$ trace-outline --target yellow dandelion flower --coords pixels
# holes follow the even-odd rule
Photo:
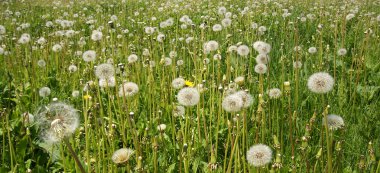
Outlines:
[[[194,85],[194,83],[190,81],[186,80],[185,83],[186,86],[189,87],[193,87]]]
[[[86,100],[93,98],[89,95],[87,94],[82,97]]]

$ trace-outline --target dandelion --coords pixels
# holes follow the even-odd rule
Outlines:
[[[271,48],[271,46],[269,44],[262,41],[257,41],[253,44],[253,48],[258,52],[261,54],[268,54],[270,52]]]
[[[95,74],[99,79],[106,79],[111,77],[114,76],[115,70],[113,65],[106,63],[102,63],[104,64],[101,64],[96,67]]]
[[[268,64],[270,60],[270,57],[266,54],[261,54],[257,55],[255,59],[258,64]]]
[[[138,56],[136,54],[132,54],[128,56],[128,63],[132,64],[133,63],[137,61],[138,60]]]
[[[193,87],[194,85],[194,83],[188,80],[185,81],[185,86],[189,87]]]
[[[49,87],[42,87],[41,89],[40,87],[39,94],[41,97],[46,97],[50,95],[51,91]]]
[[[329,74],[325,72],[317,72],[319,73],[315,73],[309,77],[307,85],[310,90],[315,93],[326,93],[332,90],[333,89],[334,81],[333,77]]]
[[[267,66],[264,64],[257,64],[254,69],[255,72],[259,74],[263,74],[267,72]]]
[[[29,42],[30,40],[30,35],[26,33],[22,34],[18,41],[18,43],[23,44],[25,44]]]
[[[176,89],[180,89],[184,87],[185,85],[185,80],[182,78],[177,78],[173,80],[172,83],[172,87]]]
[[[214,32],[217,32],[222,30],[222,25],[219,24],[215,24],[212,28]]]
[[[227,27],[231,25],[232,21],[230,20],[232,19],[226,18],[221,21],[221,22],[223,26],[223,27]]]
[[[317,52],[317,48],[315,47],[310,47],[308,50],[309,53],[311,54],[315,54]]]
[[[119,96],[122,97],[124,96],[131,97],[138,93],[139,89],[138,85],[136,83],[132,82],[127,82],[125,83],[121,85],[120,84],[119,91]]]
[[[42,59],[40,60],[38,60],[37,65],[40,67],[45,67],[46,66],[46,62]]]
[[[112,160],[115,164],[122,165],[127,163],[130,158],[131,158],[134,153],[134,150],[133,150],[129,148],[122,148],[114,152],[112,156]]]
[[[261,167],[271,162],[272,158],[272,150],[267,145],[261,144],[258,144],[251,146],[247,152],[247,160],[249,164],[255,167]]]
[[[23,122],[25,125],[26,126],[30,125],[28,124],[33,124],[35,120],[35,119],[34,115],[28,112],[26,112],[22,114],[22,118]]]
[[[179,104],[183,105],[184,106],[193,106],[199,103],[200,99],[200,95],[197,89],[188,87],[181,89],[178,93],[177,97]]]
[[[222,104],[223,109],[228,112],[235,112],[240,111],[243,106],[244,103],[242,97],[236,94],[233,94],[229,95],[223,99]]]
[[[2,35],[6,33],[6,28],[2,25],[0,25],[0,35]]]
[[[209,53],[209,52],[217,50],[219,47],[219,46],[218,42],[217,42],[213,40],[211,40],[204,44],[204,51],[205,53]]]
[[[44,140],[48,143],[55,143],[60,141],[64,138],[70,137],[74,133],[76,129],[79,125],[79,116],[77,110],[70,105],[60,102],[55,102],[47,106],[44,106],[39,109],[36,114],[36,118],[42,130],[42,135]]]
[[[227,52],[231,53],[235,51],[237,51],[237,46],[233,45],[229,47],[228,46]]]
[[[267,94],[268,94],[270,99],[276,99],[280,97],[281,97],[282,93],[280,89],[276,88],[274,88],[270,89],[268,92],[267,90]]]
[[[52,47],[52,51],[55,52],[60,52],[62,50],[62,46],[60,44],[56,44]]]
[[[178,65],[176,66],[181,66],[185,63],[184,62],[183,60],[178,60],[176,64]]]
[[[114,87],[116,85],[116,81],[115,77],[111,76],[113,77],[99,79],[99,86],[103,88],[110,87]]]
[[[239,85],[243,85],[245,80],[244,76],[239,76],[235,78],[234,81],[235,83]]]
[[[175,106],[173,110],[173,115],[174,117],[183,116],[185,113],[185,108],[183,106],[179,105],[177,106]]]
[[[240,45],[237,49],[237,51],[238,55],[243,56],[247,56],[248,55],[250,51],[248,46],[244,45]]]
[[[94,41],[100,41],[101,40],[103,36],[102,32],[95,30],[93,31],[92,32],[91,39]]]
[[[92,50],[87,50],[89,51],[85,51],[82,55],[82,57],[84,61],[89,62],[95,61],[96,57],[96,52]]]
[[[69,72],[72,73],[76,72],[78,69],[76,65],[70,65],[68,68]]]
[[[251,106],[253,102],[253,98],[252,95],[247,92],[242,90],[243,91],[239,91],[235,93],[236,95],[240,96],[243,102],[243,103],[242,107],[245,108],[247,108]]]
[[[76,98],[79,97],[80,93],[78,90],[74,90],[72,93],[72,97]]]
[[[294,61],[293,64],[293,68],[298,69],[302,67],[302,62],[300,61]]]
[[[167,57],[165,59],[164,57],[161,61],[164,66],[168,66],[172,64],[172,59]]]
[[[347,54],[347,50],[344,48],[340,48],[337,53],[339,56],[343,56]]]
[[[346,20],[348,21],[354,18],[355,16],[355,15],[351,13],[346,16]]]
[[[342,117],[338,115],[332,114],[331,114],[327,116],[327,124],[330,130],[336,130],[344,127],[344,121]]]
[[[157,126],[157,130],[161,132],[163,132],[166,128],[166,124],[161,124]]]

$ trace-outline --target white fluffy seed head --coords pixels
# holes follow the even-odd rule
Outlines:
[[[273,88],[271,89],[267,92],[269,96],[270,99],[276,99],[280,97],[281,97],[282,93],[280,89],[276,88]]]
[[[271,50],[271,46],[269,44],[262,41],[257,41],[253,44],[253,48],[258,52],[260,53],[258,54],[268,54]]]
[[[180,116],[184,116],[185,112],[185,108],[183,106],[179,105],[177,106],[175,106],[173,110],[173,116],[176,117]]]
[[[236,112],[240,111],[243,106],[243,101],[242,97],[236,94],[231,94],[224,98],[222,104],[223,109],[228,112]]]
[[[317,72],[319,73],[315,73],[309,77],[307,84],[308,87],[312,92],[320,94],[325,93],[326,93],[332,90],[334,85],[334,81],[333,77],[329,74],[325,72]]]
[[[177,97],[179,103],[184,106],[195,106],[193,105],[199,104],[198,103],[200,99],[200,95],[197,89],[188,87],[181,89],[178,94]]]
[[[95,75],[100,79],[106,79],[114,76],[115,70],[113,65],[107,63],[103,63],[103,64],[98,65],[95,71]]]
[[[172,82],[172,87],[176,89],[180,89],[184,87],[185,85],[185,80],[182,78],[181,77],[174,79]]]
[[[131,158],[134,153],[134,150],[133,150],[129,148],[122,148],[118,150],[113,153],[112,157],[112,161],[116,164],[123,164],[127,163],[130,158]]]
[[[63,138],[71,136],[75,131],[79,125],[79,115],[76,109],[75,109],[70,105],[60,102],[55,102],[47,106],[44,106],[39,109],[36,114],[36,118],[39,125],[42,130],[42,136],[45,141],[49,143],[53,143],[58,142]]]
[[[258,65],[259,64],[268,64],[270,60],[270,57],[266,54],[260,54],[258,55],[257,55],[255,59]]]
[[[258,64],[254,67],[256,68],[254,69],[256,73],[261,74],[263,74],[267,72],[267,66],[264,64]]]
[[[342,117],[338,115],[332,114],[331,114],[327,116],[327,124],[329,129],[332,130],[336,130],[344,127],[344,121]],[[323,121],[324,123],[324,118]]]
[[[89,51],[85,51],[82,55],[82,57],[84,61],[89,62],[95,61],[96,57],[96,52],[92,50],[87,50]]]
[[[243,56],[247,56],[248,55],[250,51],[248,46],[244,45],[239,45],[241,46],[237,47],[237,51],[238,55]]]
[[[125,96],[129,97],[133,96],[138,93],[139,89],[138,85],[136,83],[132,82],[128,82],[126,83],[125,83],[121,85],[120,84],[119,91],[119,96],[121,97]]]
[[[243,106],[243,108],[247,108],[251,106],[253,102],[253,98],[252,95],[245,91],[242,90],[235,93],[235,94],[241,97],[241,98],[243,102],[242,108]]]
[[[261,144],[257,144],[252,146],[251,146],[249,150],[247,152],[247,160],[249,164],[255,167],[261,167],[271,162],[272,158],[272,150],[267,145]]]
[[[113,77],[99,79],[99,85],[101,88],[114,87],[115,87],[116,83],[116,81],[115,77],[111,76]]]
[[[46,97],[50,95],[51,91],[49,87],[42,87],[41,89],[40,87],[39,94],[41,97]]]

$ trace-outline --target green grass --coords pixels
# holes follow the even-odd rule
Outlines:
[[[380,1],[349,2],[331,1],[317,3],[297,0],[268,2],[244,1],[143,1],[127,0],[125,4],[120,1],[62,1],[61,5],[45,1],[0,1],[0,24],[6,28],[6,33],[1,35],[0,46],[10,54],[0,54],[0,172],[24,172],[29,169],[34,172],[80,172],[74,158],[78,157],[87,172],[295,172],[380,172],[380,166],[380,100],[380,48],[380,20]],[[81,123],[72,136],[54,145],[47,144],[41,137],[41,127],[38,123],[37,109],[53,102],[53,97],[78,109]],[[184,118],[173,116],[173,110],[178,104],[176,97],[179,90],[172,87],[172,80],[179,77],[203,86],[198,105],[185,108]],[[232,114],[223,110],[222,103],[229,87],[237,76],[244,76],[245,80],[237,90],[247,90],[253,97],[253,105]],[[256,168],[248,164],[246,154],[249,147],[258,143],[267,144],[273,151],[273,160],[264,167]],[[307,86],[308,76],[321,71],[328,72],[335,80],[333,90],[325,94],[312,93]],[[101,88],[94,72],[95,66],[112,60],[116,71],[116,87]],[[259,39],[272,45],[267,73],[259,75],[254,70],[258,53],[252,48],[252,44]],[[126,147],[136,151],[126,165],[118,166],[111,159],[114,151]],[[344,128],[332,131],[323,126],[323,117],[329,114],[339,114],[344,120]],[[232,25],[216,33],[211,27],[225,18],[217,12],[222,5],[231,13]],[[139,91],[134,97],[119,97],[119,87],[124,81],[133,82],[139,86]],[[236,52],[228,53],[228,47],[239,43],[249,46],[250,52],[247,57],[241,57]],[[86,62],[75,52],[93,50],[97,53],[95,62]],[[205,55],[202,45],[213,39],[219,43],[218,50]],[[266,91],[272,88],[279,88],[283,95],[278,99],[270,99]],[[91,40],[91,32],[102,26],[103,38],[97,42]],[[187,14],[194,25],[181,30],[180,18]],[[177,53],[170,66],[164,66],[161,59],[167,57],[172,50]],[[79,31],[71,37],[55,36],[56,31],[69,30]],[[73,27],[63,28],[57,23],[57,19],[74,21]],[[23,33],[29,33],[32,39],[26,44],[19,44],[18,40]],[[36,122],[27,124],[22,116],[27,112],[34,114]],[[51,89],[51,94],[43,99],[39,94],[39,89],[46,86]],[[166,28],[159,28],[160,22],[173,18],[174,24]],[[254,22],[268,30],[261,34],[250,26]],[[128,55],[135,53],[139,58],[135,64],[128,64]],[[150,36],[143,31],[146,26],[157,27],[156,31]],[[119,18],[112,29],[109,24],[111,14]],[[61,52],[52,52],[52,46],[63,42]],[[42,36],[48,41],[42,47],[35,42]],[[347,48],[347,54],[343,56],[336,54],[340,48]],[[347,21],[345,17],[357,9],[354,19]],[[165,34],[165,40],[161,43],[156,40],[159,33]],[[298,69],[293,67],[293,61],[302,61],[302,67]],[[78,71],[71,73],[67,69],[71,65],[77,65]],[[87,91],[83,90],[89,80],[95,82]],[[317,54],[308,53],[309,47],[317,47]],[[156,127],[161,124],[166,124],[166,129],[161,132]],[[38,60],[46,61],[46,67],[38,67]],[[307,18],[306,23],[300,20],[312,13],[315,19]],[[29,28],[17,29],[23,23],[30,23]],[[283,19],[284,9],[288,9],[291,15]],[[45,26],[47,21],[52,21],[55,26],[50,28]],[[72,97],[73,90],[81,92],[79,97]],[[214,60],[214,54],[221,54],[222,60]],[[143,50],[148,48],[150,55],[144,57]],[[245,7],[249,7],[245,16],[240,13]],[[185,43],[188,37],[194,37],[193,42]],[[301,46],[303,51],[294,51],[295,46]],[[184,61],[182,66],[175,65],[179,59]],[[149,67],[149,61],[155,61],[155,67]],[[207,23],[205,30],[198,27],[203,23]],[[77,42],[82,39],[87,42],[84,46]],[[290,87],[283,86],[286,81],[290,81]],[[86,24],[90,20],[95,20],[95,24]],[[206,58],[211,61],[207,64],[203,63]],[[71,154],[70,145],[75,153]],[[129,32],[123,33],[126,28]]]

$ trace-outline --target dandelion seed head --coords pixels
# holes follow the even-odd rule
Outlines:
[[[120,84],[119,91],[119,96],[121,97],[125,96],[129,97],[133,96],[137,94],[139,90],[139,88],[137,84],[133,82],[127,82],[125,83],[121,85]]]
[[[260,54],[258,55],[257,55],[255,59],[258,65],[259,64],[268,64],[270,60],[270,57],[266,54]]]
[[[263,74],[267,72],[267,66],[264,64],[257,64],[254,69],[255,72],[259,74]]]
[[[269,96],[270,99],[276,99],[280,97],[281,97],[282,93],[280,89],[278,88],[273,88],[271,89],[267,92]]]
[[[241,98],[243,102],[242,108],[243,106],[243,108],[247,108],[251,106],[253,102],[253,98],[252,95],[245,91],[242,90],[235,93],[235,94],[241,97]]]
[[[229,95],[223,99],[222,104],[223,109],[228,112],[236,112],[240,111],[243,106],[244,103],[242,97],[236,94],[233,94]]]
[[[237,47],[237,51],[238,55],[243,56],[247,56],[248,55],[250,51],[248,46],[244,45],[239,45],[241,46]]]
[[[82,57],[84,61],[89,62],[95,61],[96,57],[96,52],[92,50],[87,50],[89,51],[85,51],[82,55]]]
[[[199,103],[200,99],[200,95],[198,90],[194,88],[187,87],[182,89],[178,92],[177,98],[179,103],[180,104],[184,106],[193,106]]]
[[[249,164],[255,167],[261,167],[266,165],[271,162],[272,158],[272,150],[267,145],[261,144],[257,144],[252,146],[251,146],[247,152],[247,160]]]
[[[308,87],[312,92],[322,94],[322,93],[326,93],[332,90],[333,89],[334,81],[333,77],[329,74],[325,72],[317,72],[319,73],[315,73],[309,77],[307,84]]]
[[[172,87],[176,89],[180,89],[184,87],[185,85],[185,80],[182,78],[181,77],[174,79],[172,82]]]
[[[134,150],[133,150],[129,148],[122,148],[117,150],[113,153],[112,157],[112,161],[116,164],[120,164],[121,165],[127,163],[130,158],[131,158],[134,153]]]
[[[40,97],[46,97],[50,95],[51,91],[49,87],[42,87],[41,89],[40,87],[39,93]]]
[[[331,114],[327,116],[327,124],[330,130],[336,130],[344,127],[344,121],[342,117],[338,115],[332,114]],[[324,119],[323,120],[324,122]]]
[[[114,76],[115,70],[113,65],[106,63],[102,63],[104,64],[101,64],[96,67],[95,74],[99,79],[106,79],[111,77]]]

